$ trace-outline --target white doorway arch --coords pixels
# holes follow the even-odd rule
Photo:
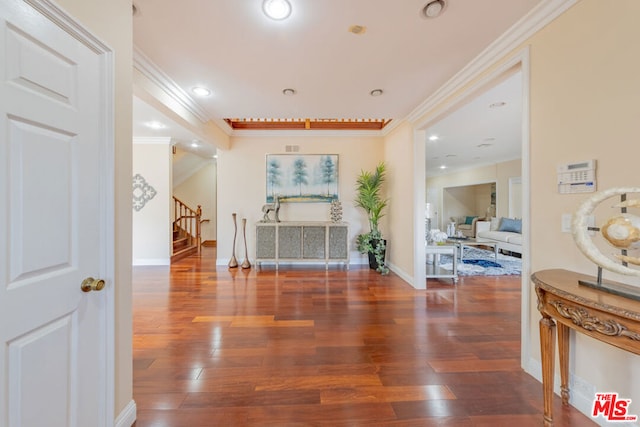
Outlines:
[[[471,78],[463,82],[459,81],[445,88],[429,106],[435,113],[423,120],[414,122],[414,230],[414,288],[426,288],[426,259],[424,239],[425,230],[424,217],[424,209],[426,198],[426,176],[425,163],[427,136],[427,129],[444,117],[450,114],[473,97],[482,92],[509,73],[520,70],[522,78],[522,98],[521,165],[523,237],[521,288],[521,365],[526,366],[528,362],[530,342],[530,332],[529,327],[531,294],[529,289],[530,263],[530,187],[530,170],[529,147],[530,143],[529,98],[530,76],[529,64],[530,58],[529,48],[526,47],[470,85]],[[487,69],[478,71],[477,76]]]

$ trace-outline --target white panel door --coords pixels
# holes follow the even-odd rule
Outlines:
[[[104,85],[111,61],[70,28],[49,1],[31,0],[33,6],[21,0],[1,0],[0,5],[0,340],[0,427],[101,427],[112,417],[111,398],[107,394],[112,357],[108,331],[112,320],[109,310],[112,288],[106,227],[111,203],[105,177],[111,168],[107,149],[112,132],[104,111],[112,103]],[[107,280],[103,291],[83,292],[80,284],[88,277]]]

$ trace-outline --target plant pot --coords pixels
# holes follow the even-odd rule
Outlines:
[[[378,264],[376,260],[375,254],[372,252],[368,252],[368,257],[370,269],[377,270],[378,268]],[[385,260],[386,254],[386,249],[382,252],[382,256],[383,255],[382,259]],[[386,241],[387,240],[383,240],[385,247],[386,248]]]

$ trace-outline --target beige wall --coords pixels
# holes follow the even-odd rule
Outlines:
[[[388,238],[388,247],[387,262],[391,264],[392,270],[396,273],[401,275],[405,280],[412,281],[414,266],[414,244],[415,225],[412,221],[414,202],[414,154],[412,144],[406,144],[406,141],[413,141],[413,129],[409,124],[403,123],[387,136],[384,141],[384,156],[388,171],[387,195],[390,199],[388,214],[385,222]]]
[[[472,216],[485,217],[487,211],[491,203],[491,190],[493,183],[471,185],[452,187],[447,187],[442,189],[443,206],[441,219],[445,222],[440,228],[445,231],[444,225],[453,217],[458,224],[467,216]]]
[[[132,350],[131,285],[131,220],[132,216],[131,199],[131,184],[132,86],[132,17],[130,0],[57,0],[60,6],[111,47],[114,51],[115,91],[115,189],[116,193],[115,208],[116,227],[115,244],[116,330],[115,367],[116,371],[115,414],[118,415],[132,399]]]
[[[639,181],[637,175],[640,146],[637,141],[640,133],[640,56],[638,52],[640,4],[637,0],[618,0],[613,7],[603,8],[599,0],[583,0],[531,39],[531,265],[533,271],[549,268],[562,268],[592,274],[596,272],[595,266],[578,251],[570,234],[560,233],[562,213],[573,213],[587,195],[559,195],[556,188],[556,166],[561,163],[591,159],[597,159],[597,184],[599,189],[621,186],[637,186]],[[579,335],[574,337],[571,359],[572,371],[579,377],[594,385],[597,391],[615,391],[640,403],[640,362],[637,357]],[[532,295],[530,327],[534,343],[530,357],[539,360],[537,322],[539,318]],[[640,413],[640,406],[636,404],[634,413]],[[604,218],[595,218],[598,223]]]
[[[266,154],[286,154],[285,145],[299,145],[299,154],[339,154],[339,197],[342,203],[344,221],[349,222],[350,244],[352,252],[352,262],[362,258],[355,250],[354,236],[369,229],[365,212],[354,207],[355,181],[361,169],[372,170],[383,159],[382,138],[370,137],[340,137],[312,136],[290,137],[232,137],[232,150],[219,152],[218,165],[218,245],[217,255],[219,263],[226,264],[231,256],[234,232],[232,213],[237,213],[238,237],[236,244],[236,257],[241,261],[244,257],[244,248],[241,238],[240,222],[243,217],[247,219],[247,241],[249,257],[252,261],[255,257],[255,223],[263,218],[261,208],[266,202],[266,185],[265,168]],[[329,203],[288,203],[281,206],[280,219],[284,221],[329,221]]]
[[[137,143],[134,139],[133,152],[133,175],[140,174],[151,187],[156,191],[156,195],[146,203],[144,207],[138,211],[133,210],[132,231],[132,257],[134,265],[169,265],[172,251],[171,220],[171,214],[173,207],[171,196],[171,147],[169,138],[164,138],[166,142],[150,143]]]
[[[173,195],[191,207],[195,208],[201,204],[203,218],[210,221],[202,223],[202,241],[216,241],[217,207],[217,166],[214,160],[209,161],[195,173],[173,189]]]

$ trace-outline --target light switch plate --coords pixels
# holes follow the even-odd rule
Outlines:
[[[572,229],[572,214],[567,213],[563,213],[561,219],[561,231],[564,233],[571,233]]]

